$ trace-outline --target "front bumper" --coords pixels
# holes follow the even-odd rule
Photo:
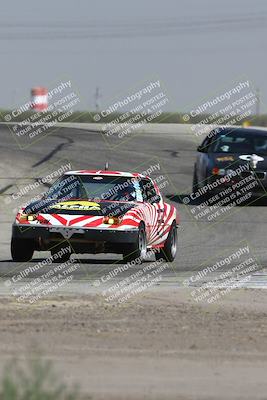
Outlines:
[[[86,228],[68,227],[42,226],[19,224],[13,224],[12,229],[12,237],[23,239],[35,239],[46,243],[53,242],[60,240],[65,240],[81,242],[87,241],[93,243],[101,243],[105,242],[110,243],[133,243],[137,241],[138,237],[138,229],[121,230],[106,228]]]
[[[253,197],[262,196],[267,194],[267,173],[264,171],[255,171],[253,172],[250,171],[243,173],[238,177],[228,181],[227,180],[223,182],[224,176],[208,176],[208,184],[212,185],[215,183],[219,184],[213,188],[211,192],[218,193],[227,188],[231,188],[235,191],[242,190],[242,193],[250,192]]]

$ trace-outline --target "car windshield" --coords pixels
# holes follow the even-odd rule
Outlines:
[[[223,153],[246,154],[251,154],[255,153],[258,154],[267,155],[267,134],[266,136],[254,134],[254,133],[250,135],[246,134],[240,134],[236,133],[231,133],[227,135],[222,133],[213,143],[210,147],[210,151],[214,153]]]
[[[99,175],[64,175],[52,185],[46,196],[47,198],[55,200],[85,199],[83,200],[91,199],[101,201],[101,200],[116,201],[143,201],[139,181],[130,177],[119,177]]]

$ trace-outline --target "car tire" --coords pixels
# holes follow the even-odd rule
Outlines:
[[[147,244],[145,227],[143,223],[139,226],[139,228],[138,237],[136,242],[127,246],[127,250],[123,253],[123,260],[126,262],[133,261],[138,259],[142,263],[146,257],[147,253]]]
[[[192,193],[196,193],[201,189],[203,188],[203,185],[199,183],[197,176],[196,169],[196,165],[194,168],[193,180],[192,187]],[[203,193],[199,199],[200,203],[201,202],[208,200],[211,197],[212,193],[210,192],[205,192],[204,195]]]
[[[70,251],[66,251],[65,253],[61,255],[59,254],[61,250],[65,248],[67,246],[63,246],[63,245],[61,246],[56,246],[54,247],[50,250],[52,258],[54,263],[62,263],[66,262],[70,259],[71,253]]]
[[[176,223],[174,222],[172,225],[170,230],[166,241],[163,248],[158,252],[155,253],[156,260],[158,260],[162,259],[168,262],[173,262],[175,258],[177,253],[177,249],[178,245],[177,246],[178,239]]]
[[[19,262],[23,262],[30,261],[32,258],[34,251],[34,243],[32,240],[28,239],[24,239],[14,238],[12,236],[11,243],[11,254],[13,261]]]

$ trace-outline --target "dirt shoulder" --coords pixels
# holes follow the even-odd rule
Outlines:
[[[53,360],[57,369],[64,376],[66,383],[79,382],[82,391],[96,399],[249,399],[266,399],[267,384],[265,374],[267,363],[267,314],[266,310],[267,290],[237,290],[217,304],[196,304],[192,299],[188,290],[166,289],[153,289],[121,306],[106,304],[101,296],[93,295],[74,297],[57,297],[44,300],[34,305],[19,304],[11,298],[0,298],[0,313],[1,317],[0,336],[1,369],[12,356],[22,358],[27,357],[34,348],[40,350],[45,357]]]

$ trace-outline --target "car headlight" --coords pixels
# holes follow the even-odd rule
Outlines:
[[[37,216],[35,215],[28,215],[28,221],[32,221],[36,220]]]
[[[22,213],[19,218],[20,218],[21,221],[32,221],[36,220],[37,216],[34,214],[26,214]]]
[[[235,173],[234,170],[230,169],[221,169],[217,167],[214,167],[212,170],[212,175],[216,175],[223,176],[228,175],[232,176]]]
[[[217,175],[222,176],[226,174],[226,170],[225,169],[221,169],[217,167],[214,167],[212,170],[212,175]]]
[[[103,219],[103,223],[106,224],[113,225],[117,225],[121,223],[122,219],[122,217],[115,217],[109,216],[105,216]]]

